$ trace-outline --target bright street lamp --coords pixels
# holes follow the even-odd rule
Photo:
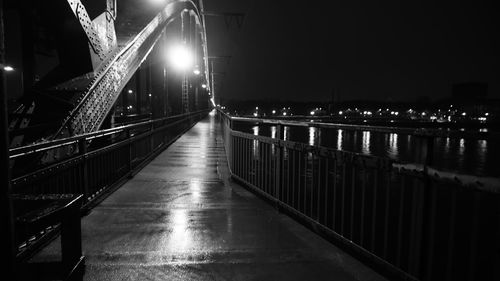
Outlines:
[[[171,62],[173,66],[173,67],[181,71],[186,71],[193,66],[193,57],[189,49],[184,45],[180,44],[180,45],[173,46],[170,50],[168,55],[170,63]]]

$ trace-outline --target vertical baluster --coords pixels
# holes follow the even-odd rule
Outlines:
[[[469,247],[470,249],[469,261],[468,276],[466,280],[472,281],[476,279],[477,253],[477,246],[479,223],[479,215],[480,217],[479,209],[481,201],[480,193],[476,191],[473,194],[473,204],[471,212],[472,212],[471,234]]]
[[[283,145],[281,143],[282,139],[281,132],[282,129],[280,124],[277,125],[276,137],[278,141],[278,143],[276,147],[276,162],[275,166],[276,170],[275,171],[275,178],[276,178],[274,190],[274,194],[271,194],[275,197],[278,198],[279,191],[281,184],[281,169],[282,153],[282,149]]]
[[[355,174],[356,176],[356,169],[354,161],[352,164],[353,165],[351,169],[351,203],[350,208],[351,206],[350,215],[350,239],[353,240],[354,234],[354,225],[355,197],[355,189],[356,185],[355,181],[356,179]]]
[[[264,189],[267,194],[268,192],[268,184],[269,166],[268,160],[269,154],[268,156],[269,144],[264,142],[263,143],[264,155],[263,162],[264,160],[263,179],[263,189]]]
[[[314,166],[314,155],[311,151],[311,160],[310,165],[311,163],[310,176],[310,184],[309,188],[310,200],[310,213],[309,217],[314,219],[314,213],[313,215],[314,209],[313,201],[314,197],[314,178],[315,180],[314,173],[315,171]]]
[[[342,168],[342,187],[341,209],[341,235],[345,237],[345,227],[346,229],[345,222],[346,222],[345,215],[345,203],[346,197],[345,199],[346,189],[346,166],[345,159],[343,159]]]
[[[301,173],[303,169],[302,168],[302,151],[298,151],[298,173],[297,171],[298,177],[297,181],[298,183],[297,205],[297,210],[300,212],[302,212],[301,205],[303,204],[301,204],[303,200],[301,197],[302,195],[302,182]]]
[[[302,156],[302,160],[304,161],[303,166],[304,164],[303,175],[303,193],[304,191],[303,200],[303,204],[304,212],[303,210],[304,215],[307,215],[307,163],[307,153],[309,152],[304,152]]]
[[[328,226],[328,221],[329,223],[328,216],[329,202],[331,202],[327,199],[329,199],[329,164],[330,158],[327,156],[325,159],[325,183],[324,206],[324,224],[327,228]]]
[[[448,250],[447,254],[446,271],[446,280],[452,280],[453,267],[454,255],[455,233],[456,210],[457,193],[456,188],[452,188],[451,192],[451,196],[450,201],[451,199],[450,218],[449,223],[448,244],[447,246]]]
[[[361,178],[362,182],[361,187],[361,197],[360,226],[360,244],[363,248],[364,246],[364,235],[365,235],[364,231],[365,217],[364,219],[365,213],[365,204],[366,190],[367,172],[367,168],[363,166],[363,170],[361,172]]]
[[[297,152],[296,150],[292,150],[292,181],[291,200],[290,205],[291,207],[296,209],[295,200],[296,186],[296,182],[297,172],[295,168],[296,164],[296,158]]]
[[[336,200],[337,194],[337,154],[335,154],[335,158],[333,160],[333,174],[332,181],[333,185],[332,190],[332,229],[336,232],[337,232],[336,225],[336,214],[337,204]]]
[[[317,157],[318,162],[317,175],[317,182],[316,186],[317,192],[316,202],[317,206],[317,221],[320,222],[320,200],[322,187],[321,174],[321,158],[318,154]]]
[[[290,184],[290,161],[292,156],[293,150],[288,150],[288,157],[286,165],[286,204],[290,205],[290,195],[291,191]]]
[[[375,169],[374,172],[374,179],[372,203],[372,207],[371,216],[372,214],[371,221],[371,237],[370,248],[372,253],[375,253],[376,231],[377,208],[377,202],[378,180],[378,175],[379,171]]]
[[[398,213],[397,236],[397,251],[396,264],[399,268],[401,265],[402,243],[402,241],[403,221],[404,209],[405,183],[404,178],[401,181],[400,189],[399,208]]]

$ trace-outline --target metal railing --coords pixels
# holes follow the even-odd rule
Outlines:
[[[498,280],[500,260],[499,254],[500,244],[500,180],[456,175],[436,170],[427,165],[402,164],[389,159],[364,155],[280,139],[283,125],[280,121],[266,121],[276,125],[277,138],[264,137],[232,130],[233,121],[245,122],[245,118],[233,118],[219,111],[219,115],[230,171],[233,178],[243,183],[319,233],[341,244],[361,258],[370,262],[392,279],[449,280]],[[287,122],[286,126],[301,126],[303,122]],[[254,118],[246,121],[255,122]]]
[[[158,119],[99,131],[93,133],[16,148],[10,150],[11,166],[15,166],[12,182],[12,192],[18,194],[84,194],[83,205],[86,209],[99,201],[101,195],[107,193],[120,184],[122,180],[134,174],[150,160],[197,122],[207,115],[208,110]],[[53,157],[52,164],[31,171],[22,169],[23,165],[31,166],[42,157],[48,156]]]

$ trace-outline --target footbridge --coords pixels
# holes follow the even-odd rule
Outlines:
[[[432,167],[432,133],[422,137],[428,148],[414,164],[287,140],[283,132],[290,127],[310,127],[308,122],[235,117],[228,115],[215,104],[214,68],[210,61],[205,17],[214,14],[205,11],[202,0],[149,1],[112,1],[57,0],[40,3],[1,1],[2,131],[2,153],[1,230],[2,270],[8,280],[498,280],[500,276],[500,186],[499,179],[450,174]],[[238,130],[238,124],[272,126],[275,135],[267,137]],[[314,124],[322,128],[387,132],[398,129]],[[18,70],[7,64],[22,57]],[[12,93],[18,93],[12,104],[6,102]],[[21,72],[18,83],[13,83],[16,71]]]

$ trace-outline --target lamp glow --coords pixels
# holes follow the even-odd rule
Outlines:
[[[207,85],[206,84],[202,84],[201,87],[205,89],[206,87],[207,89]]]
[[[193,62],[193,58],[192,55],[189,50],[185,45],[178,45],[171,48],[169,54],[169,59],[173,66],[175,68],[182,71],[185,71],[192,67]]]
[[[14,71],[14,68],[11,66],[4,66],[3,69],[5,71],[10,72]]]

